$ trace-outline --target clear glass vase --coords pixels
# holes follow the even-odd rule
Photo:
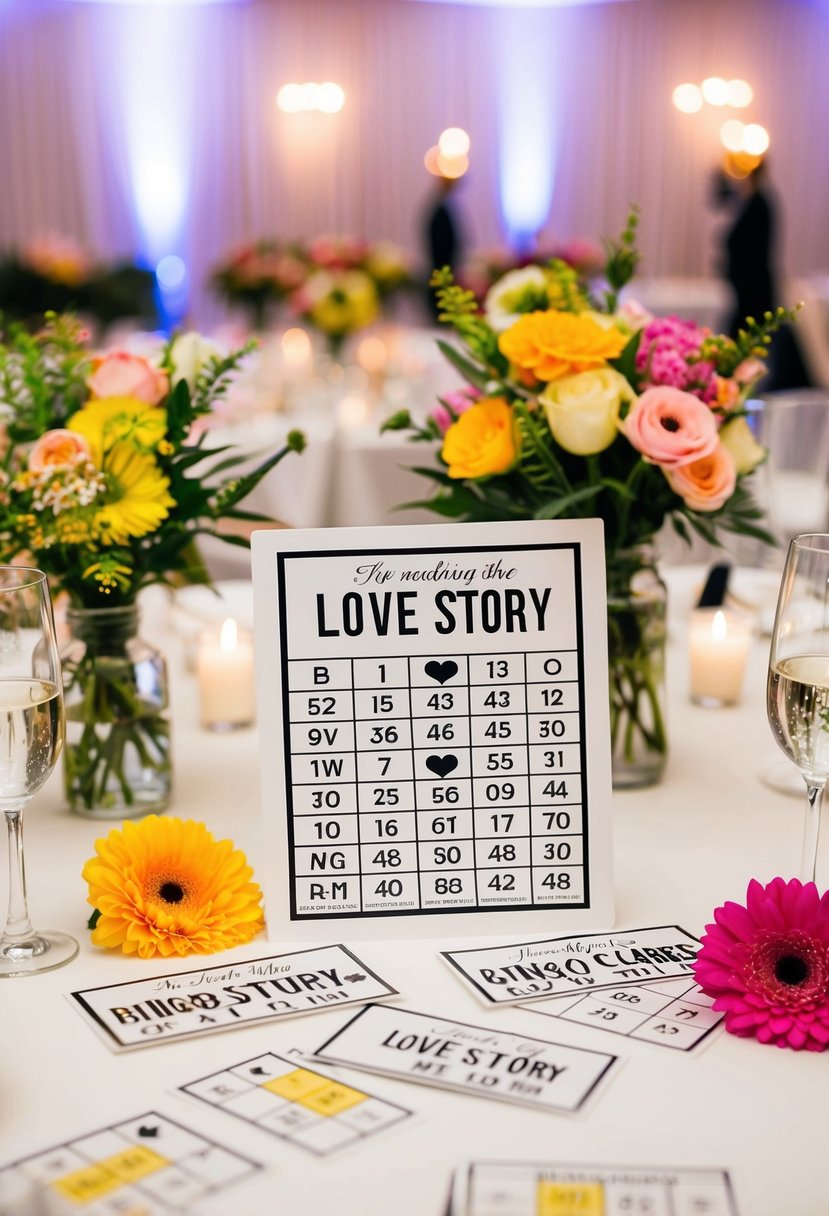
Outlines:
[[[168,679],[166,661],[159,652],[137,636],[138,610],[134,604],[121,607],[96,609],[70,608],[66,617],[72,635],[62,654],[66,720],[66,745],[64,751],[64,782],[66,795],[71,811],[96,819],[134,818],[163,811],[168,804],[171,782],[171,765],[168,714]]]
[[[665,665],[667,590],[656,569],[656,556],[652,545],[644,545],[607,555],[609,682],[613,788],[641,787],[657,783],[662,776],[668,753],[665,713]]]

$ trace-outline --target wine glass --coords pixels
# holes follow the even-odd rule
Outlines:
[[[806,784],[808,806],[804,834],[800,876],[803,881],[814,881],[823,793],[829,773],[829,533],[796,535],[790,542],[779,593],[770,649],[767,703],[769,721],[777,743],[798,768]]]
[[[79,949],[76,941],[64,933],[35,931],[28,916],[22,834],[22,814],[27,801],[45,784],[55,765],[64,739],[64,714],[60,667],[51,602],[46,577],[40,570],[0,565],[0,805],[7,822],[9,849],[9,899],[7,923],[0,944],[0,977],[27,975],[56,968],[71,960]]]

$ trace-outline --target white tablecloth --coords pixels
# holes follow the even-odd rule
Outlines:
[[[438,942],[361,943],[355,952],[401,990],[404,1006],[475,1023],[615,1051],[627,1061],[614,1081],[583,1116],[558,1116],[378,1078],[362,1078],[368,1089],[415,1109],[417,1118],[321,1162],[299,1149],[173,1095],[175,1086],[267,1051],[310,1050],[321,1044],[347,1016],[332,1010],[270,1026],[244,1028],[188,1043],[163,1045],[120,1057],[110,1054],[63,997],[68,990],[193,968],[194,960],[145,963],[92,949],[85,934],[85,890],[78,873],[102,827],[62,811],[59,780],[55,777],[26,812],[30,901],[36,923],[69,929],[81,940],[80,958],[57,973],[0,983],[3,1052],[0,1056],[0,1164],[140,1112],[155,1108],[216,1136],[269,1165],[260,1179],[214,1198],[202,1211],[220,1216],[441,1216],[451,1170],[465,1158],[486,1158],[652,1165],[716,1165],[732,1170],[743,1216],[819,1216],[827,1207],[825,1101],[829,1056],[776,1050],[721,1033],[700,1052],[688,1056],[573,1025],[560,1030],[539,1014],[514,1009],[484,1010],[436,957]],[[614,795],[617,927],[675,923],[700,934],[714,907],[728,898],[742,900],[748,880],[797,872],[803,807],[758,783],[758,768],[776,754],[764,711],[766,643],[755,643],[741,708],[713,711],[692,706],[687,699],[687,613],[700,572],[686,569],[672,576],[669,727],[673,753],[662,785]],[[155,616],[147,616],[144,633],[162,640],[173,663],[176,790],[172,812],[203,820],[217,835],[234,839],[256,866],[263,864],[255,729],[218,737],[198,729],[194,679],[181,668],[181,647]],[[259,941],[240,953],[250,958],[291,945]],[[829,880],[829,853],[823,848],[820,877]],[[551,928],[542,912],[538,935]],[[206,962],[229,962],[236,956],[220,955]]]

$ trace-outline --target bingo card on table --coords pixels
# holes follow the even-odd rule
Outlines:
[[[555,913],[558,923],[604,927],[613,923],[609,817],[610,783],[604,554],[600,520],[256,532],[253,541],[256,648],[267,860],[264,870],[269,931],[297,939],[329,937],[338,922],[354,937],[512,932],[539,925],[540,913]]]

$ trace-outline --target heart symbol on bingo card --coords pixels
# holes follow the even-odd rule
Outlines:
[[[458,665],[454,660],[438,661],[433,660],[426,663],[424,670],[426,675],[440,683],[442,685],[458,673]]]
[[[455,755],[449,754],[444,756],[436,755],[430,755],[426,758],[425,763],[427,768],[438,776],[443,777],[447,776],[457,768],[458,764],[458,759]]]

